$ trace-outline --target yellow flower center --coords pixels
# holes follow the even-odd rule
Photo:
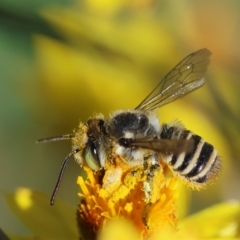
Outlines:
[[[127,164],[118,157],[116,157],[116,164],[108,164],[104,171],[94,172],[86,166],[83,167],[87,175],[87,181],[80,176],[77,181],[82,192],[78,194],[82,198],[79,205],[78,216],[79,226],[82,234],[88,236],[90,235],[95,236],[99,229],[104,226],[109,219],[122,218],[129,220],[135,225],[142,239],[147,239],[149,236],[165,229],[165,228],[176,229],[177,220],[175,214],[175,203],[176,195],[174,190],[176,178],[167,179],[162,168],[156,170],[151,178],[146,175],[144,167],[134,167]],[[86,233],[86,226],[89,227]]]

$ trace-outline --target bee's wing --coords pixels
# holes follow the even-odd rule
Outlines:
[[[149,95],[135,108],[137,109],[147,111],[152,111],[164,105],[182,97],[200,87],[204,84],[204,75],[207,69],[207,67],[210,61],[209,56],[210,58],[211,52],[206,48],[197,51],[191,54],[186,57],[169,72]]]
[[[193,148],[193,144],[192,140],[180,139],[154,139],[147,138],[143,139],[136,139],[131,143],[130,144],[131,147],[137,147],[149,149],[165,154],[175,154],[175,155],[179,154],[183,152],[191,152]]]

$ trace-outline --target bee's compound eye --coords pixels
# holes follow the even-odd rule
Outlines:
[[[88,166],[93,170],[98,170],[100,167],[100,162],[99,157],[98,150],[95,144],[96,143],[90,142],[85,151],[85,160]]]

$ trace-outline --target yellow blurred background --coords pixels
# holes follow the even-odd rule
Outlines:
[[[80,119],[84,122],[95,112],[102,112],[107,118],[110,112],[119,109],[135,108],[168,72],[185,56],[199,49],[206,47],[213,53],[204,88],[159,110],[160,120],[165,123],[177,118],[189,129],[203,137],[217,148],[223,161],[223,168],[217,183],[200,192],[193,192],[188,211],[193,212],[217,202],[240,198],[240,159],[239,154],[240,138],[239,134],[240,70],[240,2],[232,0],[201,0],[163,1],[159,0],[109,1],[111,0],[96,1],[92,0],[78,1],[57,0],[13,1],[1,0],[0,5],[0,137],[1,164],[0,169],[0,187],[1,191],[0,206],[0,227],[7,232],[24,233],[25,229],[16,219],[7,207],[3,195],[23,186],[43,191],[51,196],[63,159],[71,150],[70,142],[61,142],[38,145],[34,144],[36,139],[70,133],[76,128]],[[71,160],[67,168],[57,197],[62,199],[75,206],[78,201],[76,179],[82,169]]]

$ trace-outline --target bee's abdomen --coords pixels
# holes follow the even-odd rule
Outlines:
[[[201,184],[203,184],[207,182],[216,176],[219,171],[220,167],[220,161],[216,149],[210,144],[204,141],[200,136],[196,135],[191,132],[187,130],[183,130],[179,135],[178,138],[183,139],[191,140],[193,143],[193,147],[190,152],[183,152],[178,155],[173,155],[168,159],[168,163],[172,168],[172,169],[178,173],[183,177],[189,181]],[[171,134],[173,136],[175,131],[174,127],[172,127]]]

